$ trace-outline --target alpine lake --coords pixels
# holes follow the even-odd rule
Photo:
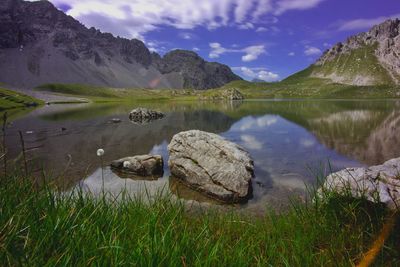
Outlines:
[[[114,196],[125,193],[150,197],[155,194],[166,193],[190,203],[200,203],[213,206],[220,204],[188,188],[169,175],[167,147],[174,134],[184,131],[194,129],[215,133],[241,146],[250,153],[255,165],[255,176],[252,182],[253,196],[244,204],[233,205],[235,209],[261,212],[267,207],[282,209],[294,198],[305,198],[309,189],[316,186],[319,179],[330,173],[344,168],[380,164],[389,159],[400,156],[400,101],[390,100],[250,100],[238,102],[175,102],[169,101],[133,103],[77,104],[47,105],[24,114],[11,114],[11,121],[6,132],[6,141],[10,161],[22,162],[20,130],[23,136],[28,166],[35,173],[41,183],[52,181],[63,193],[78,189],[95,194],[107,192]],[[161,154],[164,159],[164,176],[149,179],[116,173],[108,166],[112,160],[141,154]],[[129,120],[129,112],[136,107],[147,107],[167,114],[164,118],[145,124],[135,124]],[[95,152],[100,148],[104,149],[105,155],[100,159]],[[121,119],[116,124],[112,119]]]

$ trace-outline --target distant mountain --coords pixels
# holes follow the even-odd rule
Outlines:
[[[267,82],[261,79],[255,78],[250,82],[258,83],[262,83]]]
[[[203,89],[219,87],[227,83],[241,78],[234,74],[228,66],[217,63],[205,61],[194,52],[181,50],[175,50],[162,57],[156,53],[151,53],[144,43],[139,40],[116,37],[109,33],[103,33],[93,27],[89,29],[76,20],[56,8],[48,1],[27,2],[20,0],[0,0],[0,82],[13,86],[29,88],[48,83],[75,83],[114,87],[175,88],[186,88]]]
[[[395,19],[386,21],[381,24],[375,26],[367,32],[350,37],[344,42],[340,42],[329,49],[312,65],[307,69],[286,79],[289,81],[294,77],[305,76],[309,77],[330,79],[332,82],[353,85],[381,85],[400,84],[400,19]]]

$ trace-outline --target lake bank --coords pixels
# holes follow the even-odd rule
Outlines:
[[[182,203],[160,196],[148,202],[143,198],[126,198],[117,205],[113,201],[81,196],[78,191],[75,197],[60,198],[53,187],[45,187],[41,190],[33,190],[32,184],[21,176],[10,176],[1,180],[0,205],[2,212],[0,219],[1,236],[0,243],[0,260],[7,265],[102,265],[123,266],[129,265],[152,266],[160,265],[169,266],[275,266],[284,264],[290,266],[348,266],[360,262],[376,237],[389,214],[383,207],[358,200],[343,199],[333,195],[308,203],[293,202],[291,208],[280,214],[272,211],[257,217],[231,212],[219,212],[215,210],[187,210]],[[395,265],[399,263],[399,220],[375,262],[377,266],[386,266]]]

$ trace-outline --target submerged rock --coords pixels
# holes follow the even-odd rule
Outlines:
[[[164,117],[165,116],[163,113],[145,108],[136,108],[130,112],[129,117],[131,121],[142,124],[144,123],[148,123],[154,120],[160,119]]]
[[[168,164],[172,175],[180,180],[190,187],[209,196],[225,202],[232,203],[240,202],[248,199],[251,195],[251,179],[254,173],[254,164],[248,153],[239,146],[215,134],[204,132],[197,130],[192,130],[176,134],[172,139],[168,147],[170,155]]]
[[[130,173],[141,176],[156,176],[161,177],[163,174],[163,159],[161,155],[137,155],[139,156],[128,157],[113,161],[111,164],[111,167],[116,170]]]
[[[112,118],[110,122],[115,123],[120,123],[121,121],[121,119],[117,118]]]
[[[347,168],[338,172],[330,174],[326,179],[323,186],[320,190],[320,193],[327,192],[337,192],[337,193],[358,198],[364,197],[370,201],[377,203],[381,202],[387,205],[389,208],[394,209],[399,208],[400,200],[400,158],[388,160],[382,165],[373,166],[366,168]]]

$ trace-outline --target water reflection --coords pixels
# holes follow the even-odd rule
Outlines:
[[[304,194],[305,186],[315,182],[315,171],[328,173],[327,161],[333,170],[351,166],[381,163],[391,158],[400,156],[400,103],[395,101],[252,101],[240,103],[172,103],[166,102],[141,104],[140,106],[159,109],[167,115],[164,119],[144,125],[137,125],[130,123],[128,116],[130,110],[140,105],[109,105],[52,106],[40,109],[14,121],[8,130],[7,143],[11,157],[16,157],[20,152],[18,129],[32,134],[25,134],[25,142],[29,149],[30,168],[37,169],[44,168],[48,174],[50,170],[53,177],[58,177],[57,182],[67,190],[74,186],[84,177],[88,177],[78,184],[91,191],[98,192],[102,182],[99,178],[99,160],[96,155],[96,150],[101,147],[106,151],[104,158],[105,162],[128,156],[152,153],[163,155],[165,164],[164,177],[153,181],[146,181],[138,179],[121,178],[109,169],[105,170],[105,190],[115,193],[128,186],[128,191],[135,193],[142,191],[144,186],[155,192],[162,187],[184,199],[195,199],[202,203],[202,198],[183,190],[180,185],[169,181],[168,157],[167,146],[173,135],[181,131],[196,129],[217,133],[247,149],[255,161],[254,198],[244,207],[258,209],[268,203],[280,203],[289,196],[295,194]],[[123,122],[116,124],[108,122],[113,118],[119,118]]]

